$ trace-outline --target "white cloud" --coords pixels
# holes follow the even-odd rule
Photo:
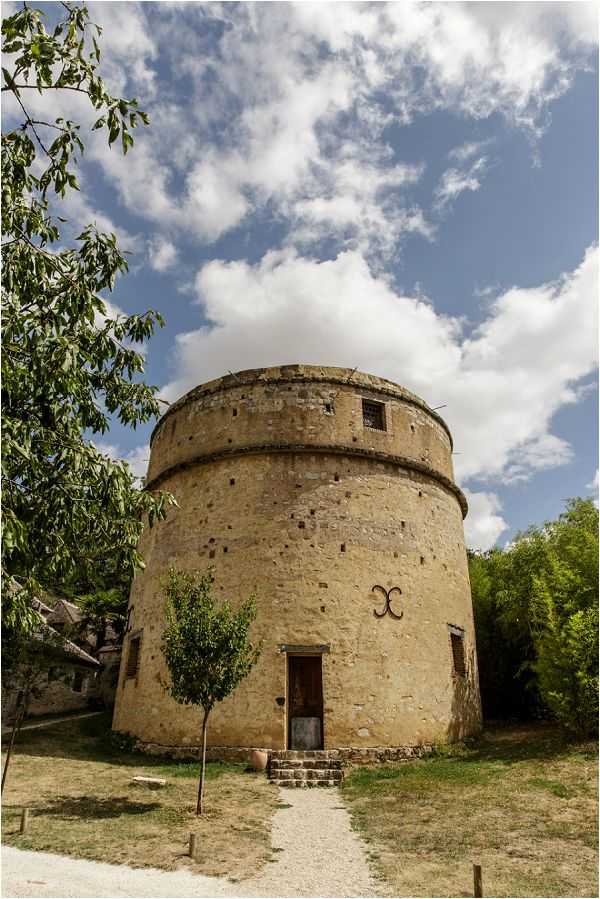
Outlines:
[[[398,295],[385,275],[375,275],[359,252],[346,251],[333,260],[321,262],[301,257],[289,250],[268,253],[258,264],[212,261],[199,270],[196,285],[208,326],[177,336],[174,360],[176,365],[175,378],[162,392],[171,401],[194,385],[228,371],[288,362],[314,363],[354,367],[386,377],[413,390],[432,405],[447,404],[444,413],[455,437],[457,475],[463,482],[471,477],[522,480],[534,471],[569,461],[570,447],[550,431],[552,417],[561,406],[578,401],[577,383],[595,369],[597,357],[595,300],[597,287],[598,249],[590,248],[580,266],[557,282],[533,288],[510,288],[489,305],[486,319],[469,335],[463,321],[438,314],[424,298]]]
[[[96,441],[95,445],[99,452],[115,461],[125,461],[128,465],[133,475],[137,478],[142,479],[146,476],[150,453],[150,448],[148,444],[141,445],[129,451],[123,451],[118,445],[108,443],[101,441]]]
[[[60,202],[59,214],[63,217],[68,219],[68,228],[75,234],[87,225],[92,224],[101,232],[108,233],[114,233],[117,238],[121,252],[133,253],[141,248],[142,242],[139,235],[133,235],[120,225],[116,224],[111,217],[94,207],[86,190],[85,180],[80,176],[81,191],[68,191]]]
[[[92,13],[104,26],[104,72],[114,90],[139,97],[151,114],[153,128],[138,134],[136,146],[127,160],[106,147],[103,135],[90,136],[88,157],[99,162],[128,209],[173,233],[179,230],[208,243],[246,222],[255,211],[273,217],[289,230],[288,242],[310,250],[325,236],[338,246],[385,259],[395,253],[404,234],[416,231],[429,239],[435,232],[424,211],[409,199],[410,184],[421,175],[422,165],[407,165],[400,152],[387,145],[385,128],[442,108],[475,121],[496,114],[536,137],[544,129],[549,104],[568,89],[577,68],[585,65],[595,36],[593,4],[538,3],[534,4],[406,3],[164,4],[93,4]],[[454,156],[457,163],[440,186],[439,202],[443,207],[462,191],[480,187],[483,168],[462,169],[476,154],[476,141]],[[64,113],[59,97],[42,97],[45,115]],[[68,96],[69,117],[90,121],[76,97]]]
[[[598,468],[592,481],[587,486],[588,489],[592,491],[595,495],[593,499],[594,505],[599,508],[600,502],[598,493],[600,486],[600,473]]]
[[[490,138],[483,141],[476,141],[466,142],[452,149],[448,154],[448,158],[462,164],[473,157],[473,156],[480,155],[482,152],[492,141]]]
[[[468,548],[475,550],[484,551],[488,550],[494,546],[501,533],[507,529],[508,525],[499,513],[503,507],[496,493],[475,492],[465,489],[465,493],[469,506],[469,512],[465,521],[465,540]]]
[[[171,241],[159,236],[154,240],[149,242],[148,249],[148,257],[151,268],[161,273],[165,272],[174,267],[177,261],[178,255],[175,245]]]
[[[487,171],[488,161],[486,156],[481,156],[468,166],[461,169],[453,167],[444,172],[434,192],[434,205],[437,211],[441,212],[457,198],[464,191],[477,191],[481,186],[482,179]]]

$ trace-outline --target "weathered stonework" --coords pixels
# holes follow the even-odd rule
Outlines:
[[[167,675],[160,648],[164,616],[160,580],[171,563],[190,570],[214,565],[217,591],[234,600],[256,592],[259,611],[252,636],[264,640],[260,662],[238,689],[212,712],[208,741],[213,750],[257,747],[282,751],[288,745],[288,654],[313,652],[322,659],[324,749],[342,748],[357,759],[409,752],[411,747],[460,738],[480,728],[480,710],[471,601],[462,520],[467,504],[453,480],[451,436],[441,418],[414,395],[388,381],[347,369],[298,365],[242,372],[199,386],[173,405],[154,430],[147,487],[171,490],[179,504],[163,522],[145,531],[140,548],[148,567],[133,581],[129,637],[141,636],[137,676],[126,677],[128,646],[125,642],[113,727],[133,734],[149,748],[191,754],[199,742],[199,713],[168,698],[159,681]],[[384,404],[385,431],[364,426],[362,399]],[[466,673],[455,673],[450,629],[463,641]],[[389,593],[391,614],[376,617],[386,608],[385,593],[395,586],[402,590]]]

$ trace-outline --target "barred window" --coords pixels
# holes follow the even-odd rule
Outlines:
[[[363,422],[363,426],[379,430],[386,430],[385,415],[385,404],[364,399],[362,400]]]
[[[139,656],[141,637],[135,637],[130,639],[126,670],[126,677],[131,678],[136,677],[139,665]]]

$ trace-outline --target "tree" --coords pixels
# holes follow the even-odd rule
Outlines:
[[[170,675],[170,682],[164,686],[178,703],[201,707],[203,712],[201,729],[202,753],[196,815],[202,815],[203,807],[207,728],[209,715],[215,704],[226,698],[248,674],[259,657],[260,649],[249,641],[249,629],[256,616],[255,600],[252,596],[235,611],[227,600],[217,604],[212,592],[213,573],[185,572],[170,568],[164,583],[167,625],[163,635],[162,649]]]
[[[543,699],[557,720],[568,730],[581,737],[597,730],[598,713],[598,511],[590,500],[575,499],[568,502],[566,512],[547,526],[548,552],[547,566],[535,578],[532,600],[536,654],[534,666]]]
[[[596,727],[598,708],[598,511],[591,500],[568,500],[566,511],[555,520],[517,535],[509,547],[482,554],[470,554],[469,563],[473,599],[483,707],[485,714],[524,717],[551,715],[567,730],[583,735]]]
[[[100,29],[91,24],[86,7],[61,3],[62,19],[48,32],[41,12],[26,6],[3,21],[3,95],[12,99],[22,120],[2,136],[3,334],[2,399],[3,580],[8,575],[25,588],[2,603],[3,648],[9,648],[20,628],[31,634],[35,624],[28,602],[36,589],[58,585],[76,572],[83,576],[109,557],[117,569],[130,572],[144,565],[136,547],[144,524],[163,516],[172,498],[163,493],[153,495],[140,489],[127,464],[113,461],[95,448],[94,437],[108,430],[112,417],[133,428],[160,412],[155,388],[143,382],[144,359],[138,348],[163,321],[157,312],[111,316],[104,296],[129,266],[113,234],[102,234],[92,225],[85,227],[70,246],[61,231],[60,202],[68,190],[78,190],[76,167],[84,150],[80,125],[67,119],[41,120],[28,110],[32,90],[46,95],[86,96],[94,113],[93,129],[106,131],[109,146],[119,141],[123,154],[133,145],[131,130],[149,120],[136,101],[110,95],[98,73]]]

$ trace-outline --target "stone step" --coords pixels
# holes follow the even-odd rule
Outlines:
[[[288,759],[293,760],[316,759],[339,759],[339,750],[272,750],[270,754],[272,759]]]
[[[338,782],[342,781],[344,776],[343,772],[338,769],[321,768],[308,770],[302,769],[280,770],[270,771],[269,778],[273,780],[289,781],[298,780],[310,781],[315,780],[334,780]]]
[[[321,768],[342,769],[342,763],[339,759],[325,758],[295,759],[289,759],[271,758],[269,765],[271,770],[278,769],[306,769]]]
[[[272,779],[271,778],[270,783],[280,787],[291,788],[334,787],[341,785],[340,784],[340,780],[328,779],[318,779],[310,780],[295,778],[290,780]]]

